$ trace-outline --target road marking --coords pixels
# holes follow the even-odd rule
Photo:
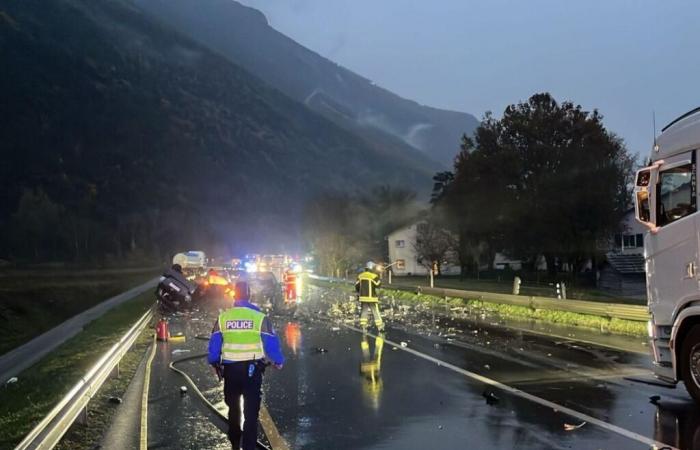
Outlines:
[[[425,360],[432,362],[479,382],[486,384],[515,396],[554,410],[597,426],[609,431],[650,446],[654,449],[661,448],[672,450],[679,450],[679,449],[618,426],[612,424],[583,413],[526,392],[454,365],[434,357],[392,341],[385,338],[384,342],[393,346],[400,350],[407,352]],[[342,325],[349,329],[359,333],[364,333],[361,329],[343,323]],[[377,339],[377,335],[370,333],[366,334]]]
[[[147,429],[148,415],[148,410],[149,388],[152,363],[156,353],[156,337],[153,333],[153,340],[151,346],[151,351],[146,364],[144,379],[144,384],[142,393],[141,404],[140,433],[140,450],[147,450],[148,446],[148,433]]]
[[[265,405],[261,402],[259,417],[259,421],[268,440],[270,442],[271,450],[290,450],[288,443],[280,434]],[[207,399],[192,379],[183,371],[174,366],[177,363],[207,356],[207,352],[186,357],[170,362],[169,368],[182,376],[193,389],[195,393],[209,408],[212,412],[216,414],[227,424],[229,419],[212,403]]]
[[[260,414],[260,422],[266,436],[273,450],[291,450],[285,439],[280,434],[264,403],[261,403]]]

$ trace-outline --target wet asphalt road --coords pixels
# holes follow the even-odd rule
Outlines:
[[[293,449],[457,449],[468,448],[491,449],[524,448],[551,449],[652,449],[649,439],[683,449],[700,448],[700,414],[683,388],[673,390],[627,381],[626,376],[645,377],[649,375],[649,360],[645,355],[545,337],[502,328],[494,319],[463,316],[441,319],[426,311],[395,310],[384,338],[418,352],[507,385],[634,433],[637,439],[589,422],[573,430],[565,430],[567,425],[579,426],[583,421],[526,398],[496,388],[408,352],[403,347],[349,329],[342,323],[354,317],[350,307],[334,319],[327,317],[330,303],[348,301],[347,294],[311,288],[295,316],[273,316],[288,360],[282,371],[268,370],[265,383],[265,403],[282,436]],[[183,332],[189,339],[183,344],[160,344],[153,366],[149,420],[149,448],[229,448],[224,434],[213,424],[217,421],[194,395],[179,396],[178,388],[186,382],[166,367],[172,359],[205,352],[207,342],[193,337],[208,334],[215,313],[200,312],[173,319],[172,332]],[[209,399],[225,412],[221,388],[207,366],[203,357],[177,365],[191,376]],[[648,402],[653,395],[661,395],[658,406]],[[483,395],[492,393],[497,399],[489,402]]]

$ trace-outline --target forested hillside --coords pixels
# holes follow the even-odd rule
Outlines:
[[[419,156],[397,155],[368,143],[268,86],[228,60],[159,23],[126,0],[93,1],[81,0],[29,0],[0,2],[0,52],[3,56],[0,110],[0,155],[0,260],[90,260],[108,257],[162,257],[181,247],[212,247],[215,242],[234,248],[239,242],[275,247],[294,245],[302,202],[327,189],[354,191],[389,183],[421,190],[428,187],[433,169]]]

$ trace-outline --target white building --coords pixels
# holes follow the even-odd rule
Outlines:
[[[389,234],[388,238],[388,247],[390,263],[395,264],[392,267],[393,274],[397,276],[422,275],[428,275],[428,268],[418,260],[415,245],[419,221],[396,230]],[[441,270],[443,275],[460,275],[460,266],[453,264],[443,264]]]
[[[622,222],[622,228],[624,231],[615,235],[612,251],[616,253],[625,254],[636,254],[643,255],[643,233],[648,230],[646,227],[636,220],[634,208],[630,210],[627,211]]]
[[[643,234],[647,229],[635,219],[635,213],[632,209],[626,212],[622,222],[622,231],[614,236],[609,250],[606,254],[606,263],[599,272],[597,282],[598,287],[613,293],[624,296],[644,298],[646,294],[643,239]]]

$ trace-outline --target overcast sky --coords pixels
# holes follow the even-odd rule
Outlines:
[[[401,95],[427,105],[469,112],[480,118],[486,110],[499,116],[507,105],[527,98],[535,92],[550,91],[559,101],[569,99],[589,109],[598,108],[605,117],[606,126],[624,138],[630,150],[647,156],[652,143],[652,109],[656,112],[657,130],[677,116],[700,105],[700,1],[634,0],[480,0],[240,0],[245,4],[263,10],[272,26],[309,48]]]

